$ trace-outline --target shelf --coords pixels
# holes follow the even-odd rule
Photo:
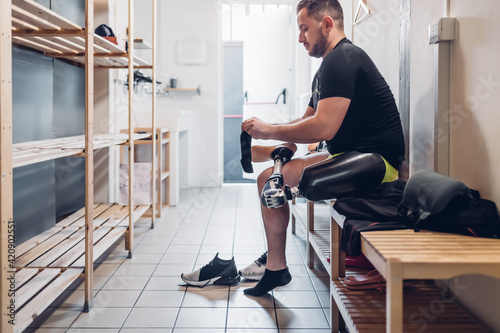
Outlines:
[[[37,269],[22,269],[16,273],[16,283],[23,282],[20,286],[16,286],[17,303],[16,324],[14,327],[14,332],[21,332],[26,328],[54,301],[78,278],[82,275],[83,269],[72,268],[63,270],[56,268],[48,268],[40,271]],[[24,302],[20,302],[20,300],[24,299]],[[25,302],[29,299],[29,303]]]
[[[16,246],[16,258],[15,265],[18,270],[16,274],[16,304],[17,310],[15,331],[20,332],[30,324],[66,289],[83,273],[85,262],[85,207],[56,224],[56,226],[36,236],[20,245]],[[93,259],[94,263],[100,256],[127,232],[128,227],[129,207],[115,204],[94,204]],[[133,215],[133,224],[149,209],[148,205],[134,206]]]
[[[75,136],[37,141],[25,142],[12,145],[13,166],[14,168],[51,160],[64,157],[75,156],[79,156],[84,153],[85,145],[85,135]],[[94,150],[95,150],[128,143],[128,134],[103,134],[94,136]],[[149,139],[151,135],[146,133],[138,133],[134,135],[134,140]]]
[[[432,320],[425,320],[420,311],[425,308],[432,313],[432,307],[435,302],[442,299],[442,290],[436,286],[431,280],[421,282],[410,288],[404,288],[404,332],[449,332],[460,333],[485,332],[484,328],[457,303],[447,299],[444,306],[440,307],[440,312],[438,316],[432,316]],[[331,283],[331,294],[341,313],[348,330],[352,333],[386,333],[386,294],[377,290],[347,290],[342,278]],[[346,275],[356,275],[364,272],[360,270],[348,270]]]
[[[17,246],[15,266],[18,268],[35,267],[33,268],[48,267],[77,267],[84,264],[82,259],[84,254],[85,208],[83,208],[56,224],[56,226]],[[125,232],[128,227],[129,206],[115,204],[94,204],[94,244],[96,245],[102,242],[107,244],[107,247],[111,246],[118,237]],[[137,221],[149,207],[148,205],[134,206],[134,215],[133,224]],[[101,253],[94,249],[94,261],[98,258]]]
[[[41,5],[31,0],[14,0],[12,6],[12,36],[13,43],[37,50],[50,57],[65,59],[79,65],[85,64],[85,32],[83,28]],[[98,35],[94,35],[94,66],[102,68],[127,68],[129,61],[128,59],[129,55],[127,51],[119,47],[115,44]],[[151,65],[138,57],[134,56],[134,67],[139,68],[151,68]]]
[[[330,263],[327,261],[330,257],[330,230],[317,230],[309,232],[309,242],[326,270],[330,273]]]
[[[134,41],[134,48],[137,49],[151,49],[152,47],[149,43],[142,38],[135,38]]]
[[[199,88],[165,88],[165,93],[167,96],[172,92],[196,92],[199,96],[201,93],[201,87],[197,87]]]

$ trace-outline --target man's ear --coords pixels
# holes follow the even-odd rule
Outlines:
[[[331,31],[334,27],[335,24],[333,20],[330,16],[325,16],[323,20],[324,26],[327,32]]]

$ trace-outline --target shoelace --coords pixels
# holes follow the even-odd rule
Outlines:
[[[265,252],[256,260],[254,262],[260,267],[267,262],[267,251]]]

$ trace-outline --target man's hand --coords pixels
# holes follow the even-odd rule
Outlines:
[[[241,130],[247,132],[252,138],[257,139],[272,139],[272,125],[265,122],[255,117],[246,120],[242,123]]]

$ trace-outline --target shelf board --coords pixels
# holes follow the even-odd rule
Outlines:
[[[17,297],[27,298],[27,296],[35,296],[22,305],[16,304],[17,309],[16,318],[16,324],[14,327],[14,332],[21,332],[26,328],[47,308],[78,278],[82,275],[83,269],[70,268],[61,273],[61,269],[50,269],[42,270],[31,280],[15,292]],[[50,276],[56,277],[55,279],[39,278],[42,273],[45,277]],[[16,273],[16,279],[19,274],[24,271],[22,270]],[[27,291],[31,295],[24,295]]]
[[[167,95],[172,92],[196,92],[199,96],[201,93],[201,87],[195,88],[170,88],[168,87],[164,89],[165,94]]]
[[[150,43],[146,41],[142,38],[134,38],[134,49],[152,49],[152,47]],[[126,38],[125,41],[128,41]]]
[[[31,0],[13,0],[12,7],[12,36],[13,43],[36,50],[44,53],[45,55],[70,61],[81,66],[85,64],[85,33],[84,28],[66,19],[58,14],[39,4]],[[128,68],[128,54],[126,50],[98,35],[94,34],[94,66],[104,68]],[[151,68],[152,65],[136,56],[133,56],[134,67],[139,68]]]
[[[14,168],[65,157],[74,156],[79,156],[84,152],[85,146],[85,135],[53,139],[25,142],[12,145],[13,166]],[[106,134],[94,135],[94,150],[95,150],[128,143],[128,134]],[[142,133],[136,133],[133,140],[138,140],[150,138],[152,134]]]

